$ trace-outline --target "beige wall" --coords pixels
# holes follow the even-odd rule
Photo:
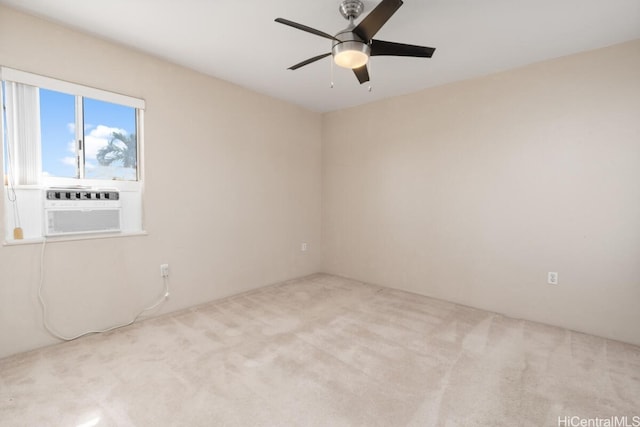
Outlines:
[[[323,270],[329,272],[546,323],[640,344],[640,40],[464,82],[460,82],[324,116],[323,135]],[[559,272],[559,287],[546,284],[548,271]]]
[[[49,302],[51,323],[67,336],[129,320],[136,311],[154,301],[161,292],[159,263],[168,262],[171,268],[171,297],[158,313],[176,310],[259,286],[316,272],[320,268],[321,192],[321,116],[116,45],[96,39],[0,6],[0,65],[145,98],[145,220],[148,236],[47,244],[45,252],[44,294]],[[0,246],[0,357],[55,342],[43,329],[37,298],[41,245]],[[299,252],[301,241],[310,242],[310,252]]]

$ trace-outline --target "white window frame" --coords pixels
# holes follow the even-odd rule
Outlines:
[[[80,178],[48,177],[42,177],[41,183],[45,186],[71,186],[75,185],[92,186],[102,186],[106,185],[124,190],[134,191],[140,189],[143,178],[143,165],[144,117],[145,101],[141,99],[100,89],[90,87],[52,78],[6,67],[0,67],[0,80],[14,82],[56,91],[76,96],[76,124],[83,123],[82,117],[77,116],[82,114],[81,97],[85,97],[135,108],[136,112],[137,152],[136,181],[102,180],[84,178],[84,162],[79,162],[78,169]],[[76,125],[76,148],[78,157],[83,159],[84,140],[83,129]],[[18,183],[17,188],[22,186]],[[41,174],[41,170],[36,172]]]

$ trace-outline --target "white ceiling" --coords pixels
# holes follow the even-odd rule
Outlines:
[[[274,22],[275,17],[282,17],[333,34],[346,27],[347,23],[338,11],[339,0],[224,0],[0,0],[4,4],[137,49],[250,89],[321,112],[345,108],[450,82],[475,77],[540,61],[640,38],[640,0],[407,0],[375,37],[382,40],[436,47],[434,58],[373,57],[370,63],[371,93],[367,83],[360,85],[351,71],[334,67],[335,88],[331,89],[331,60],[327,58],[294,71],[286,70],[289,66],[316,55],[330,51],[331,41]],[[365,11],[360,19],[373,9],[380,0],[364,0]]]

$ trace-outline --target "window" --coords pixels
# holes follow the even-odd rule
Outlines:
[[[124,231],[141,231],[141,149],[144,100],[7,68],[0,67],[2,112],[3,163],[5,182],[5,222],[7,230],[20,224],[19,216],[31,219],[33,231],[27,234],[35,238],[43,236],[42,215],[37,218],[32,211],[38,210],[33,194],[27,194],[29,190],[41,190],[48,187],[77,187],[110,188],[134,194],[121,194]],[[42,202],[42,195],[37,202]]]
[[[6,127],[5,151],[9,151],[15,172],[16,184],[21,185],[46,183],[49,177],[104,180],[136,181],[140,178],[138,164],[141,117],[144,104],[142,100],[10,69],[3,67],[2,72]]]
[[[40,134],[42,150],[42,177],[57,177],[137,181],[137,152],[136,109],[132,107],[40,88],[39,92],[40,116]]]

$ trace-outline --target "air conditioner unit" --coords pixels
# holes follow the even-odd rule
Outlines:
[[[108,233],[121,231],[121,204],[118,190],[114,189],[57,188],[47,188],[45,192],[44,203],[45,236],[56,236],[95,233]]]

